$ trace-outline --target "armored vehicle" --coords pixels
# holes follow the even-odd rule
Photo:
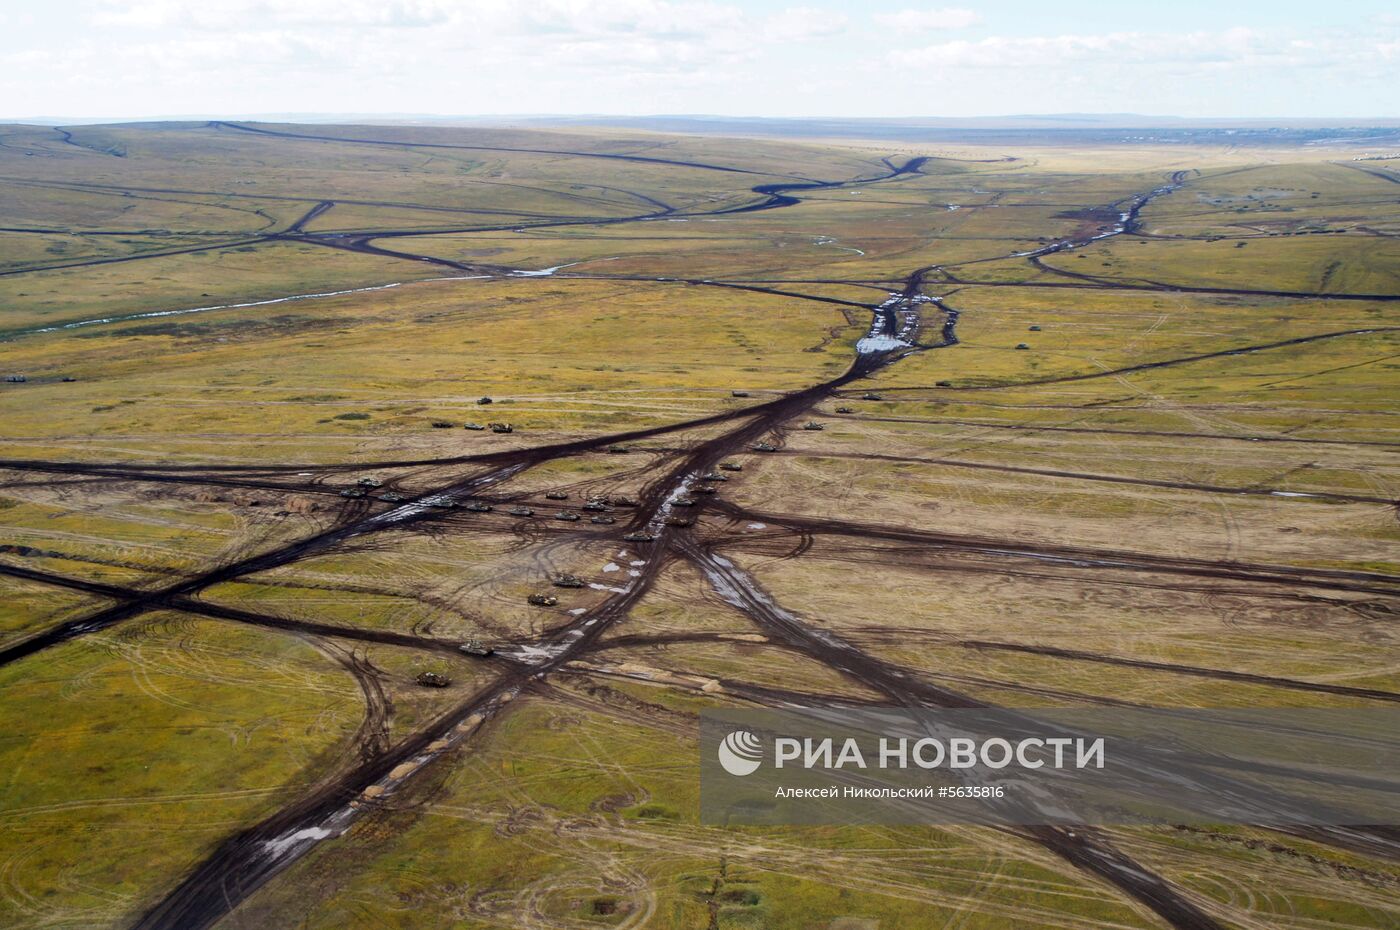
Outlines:
[[[567,492],[561,491],[547,491],[544,495],[546,499],[553,500],[566,500],[569,496]]]
[[[534,512],[531,508],[522,506],[516,506],[509,509],[509,514],[513,516],[524,517],[530,517],[534,515]]]
[[[567,573],[561,573],[552,578],[552,584],[557,587],[574,589],[586,587],[586,583],[581,579],[574,575]]]
[[[426,671],[419,674],[416,678],[418,684],[426,687],[441,688],[448,687],[451,683],[451,679],[446,676],[430,671]]]
[[[577,513],[567,510],[561,510],[555,515],[555,519],[568,522],[577,522],[580,518]]]
[[[530,594],[527,599],[527,603],[532,606],[547,607],[552,607],[558,605],[558,598],[551,594]]]
[[[465,509],[472,512],[484,513],[493,511],[492,505],[481,501],[470,501],[465,505]]]
[[[484,657],[493,655],[494,650],[491,646],[487,645],[476,639],[468,639],[459,646],[459,651],[466,654]]]

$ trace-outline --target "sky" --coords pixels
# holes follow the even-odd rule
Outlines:
[[[1047,113],[1131,113],[1196,117],[1400,117],[1400,8],[1392,2],[1257,0],[1138,0],[924,4],[903,0],[857,2],[701,0],[0,0],[0,118],[50,117],[119,118],[277,114],[711,114],[782,117],[957,117]]]

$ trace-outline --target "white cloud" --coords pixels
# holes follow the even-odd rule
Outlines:
[[[1148,65],[1178,65],[1205,68],[1247,68],[1256,67],[1311,68],[1341,65],[1360,57],[1384,53],[1383,47],[1346,37],[1316,37],[1305,40],[1274,36],[1248,29],[1236,28],[1217,32],[1171,33],[1154,34],[1131,32],[1020,37],[992,36],[978,40],[952,40],[894,54],[895,60],[904,65],[953,68],[1021,68],[1044,69],[1097,66],[1130,68]]]
[[[890,14],[878,14],[875,18],[881,25],[900,31],[921,31],[965,29],[979,22],[981,18],[977,12],[966,8],[943,8],[926,10],[918,9],[906,9]]]
[[[765,34],[777,40],[803,40],[838,35],[849,27],[849,18],[842,13],[808,7],[792,7],[783,10],[767,18],[763,24]]]

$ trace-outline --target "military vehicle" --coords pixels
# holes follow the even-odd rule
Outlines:
[[[750,447],[754,451],[768,453],[778,451],[776,446],[766,442],[759,442]]]
[[[702,485],[698,485],[692,489],[692,493],[704,495],[714,495],[718,493],[718,489],[712,486]]]
[[[522,506],[516,506],[509,509],[509,514],[513,516],[524,517],[531,517],[535,514],[531,508]]]
[[[463,425],[465,429],[473,431],[485,431],[487,427],[484,425],[477,423],[467,423]]]
[[[555,515],[555,519],[568,522],[577,522],[580,518],[577,513],[567,510],[561,510]]]
[[[396,503],[404,501],[405,499],[403,495],[395,492],[390,491],[379,495],[378,499],[383,502]]]
[[[1018,343],[1015,347],[1015,349],[1020,350],[1029,350],[1030,346],[1026,343]]]
[[[599,514],[591,517],[590,522],[594,524],[605,524],[610,525],[616,522],[615,518],[609,515],[603,514]]]
[[[721,462],[718,467],[723,471],[737,472],[742,471],[742,466],[740,463],[730,462]]]
[[[835,412],[839,414],[849,414],[854,413],[854,409],[848,406],[840,406],[835,408]]]
[[[453,423],[446,421],[432,421],[431,427],[437,429],[449,429],[454,427]]]
[[[382,486],[382,481],[372,477],[362,477],[357,480],[357,484],[361,487],[368,488],[376,488]]]
[[[429,671],[426,671],[419,674],[416,678],[418,684],[426,687],[441,688],[448,687],[451,683],[451,679],[441,674]]]
[[[6,383],[24,383],[27,381],[27,377],[23,375],[10,375],[5,378]]]
[[[493,403],[493,399],[489,396],[483,396],[478,399],[476,403],[479,405],[488,405]]]
[[[569,573],[560,573],[553,578],[551,583],[556,587],[574,589],[582,588],[586,586],[585,582],[576,576]]]
[[[76,378],[72,376],[63,376],[60,380],[65,383],[69,383],[76,382]]]
[[[936,387],[952,387],[953,385],[951,381],[944,380],[940,380],[936,382]]]
[[[347,498],[361,498],[365,497],[365,491],[360,488],[356,487],[354,488],[347,488],[340,491],[340,496]]]
[[[591,499],[581,506],[584,511],[598,512],[606,511],[606,505],[602,499]]]
[[[694,522],[692,518],[678,515],[671,515],[665,518],[664,522],[667,526],[684,528],[692,526]]]
[[[423,502],[431,507],[442,509],[451,509],[457,506],[457,502],[453,498],[443,495],[437,495],[424,499]]]
[[[671,502],[673,506],[682,507],[691,507],[695,506],[697,502],[694,498],[684,497],[676,497]]]
[[[862,395],[862,399],[876,401],[883,400],[883,397],[879,394],[875,392],[867,392]]]
[[[623,537],[625,541],[634,542],[654,542],[656,537],[648,532],[638,532],[630,532]]]
[[[493,511],[492,505],[481,501],[470,501],[465,505],[465,509],[472,512],[484,513]]]
[[[494,649],[478,640],[474,639],[468,639],[459,646],[459,651],[466,654],[484,657],[490,656],[494,653]]]
[[[1039,325],[1032,325],[1028,327],[1028,331],[1034,332],[1038,332],[1042,331],[1042,327]]]
[[[558,598],[552,595],[546,594],[532,594],[527,597],[527,603],[532,606],[547,607],[552,607],[558,605]]]
[[[493,422],[488,426],[493,433],[502,434],[508,434],[513,432],[513,425],[507,422]]]
[[[731,396],[737,398],[746,398],[750,396],[750,393],[748,391],[740,390],[731,390]]]
[[[607,448],[607,452],[611,454],[627,454],[631,452],[630,448],[624,445],[612,445]]]
[[[819,431],[824,430],[824,425],[818,422],[810,421],[804,424],[803,429],[807,431]]]
[[[611,495],[604,499],[607,504],[617,507],[633,508],[639,506],[639,501],[625,495]]]
[[[567,492],[561,491],[547,491],[544,495],[546,499],[553,500],[566,500],[569,496]]]
[[[727,476],[713,471],[707,473],[702,476],[702,480],[712,482],[724,482],[728,480]]]

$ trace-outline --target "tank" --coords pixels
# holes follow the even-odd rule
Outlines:
[[[552,607],[558,605],[558,598],[551,594],[530,594],[527,599],[527,603],[532,606],[545,607]]]
[[[676,497],[671,502],[672,505],[678,507],[691,507],[695,506],[697,502],[694,498],[686,497]]]
[[[449,429],[454,427],[453,423],[446,421],[433,421],[431,424],[432,428],[439,429]]]
[[[613,524],[616,522],[615,518],[609,515],[603,514],[598,514],[590,517],[590,522],[594,524],[604,524],[608,525]]]
[[[493,403],[493,399],[489,396],[483,396],[478,399],[476,403],[479,405],[489,405]]]
[[[584,511],[598,512],[606,511],[606,505],[602,499],[591,499],[581,506]]]
[[[490,430],[494,433],[501,434],[508,434],[513,432],[513,428],[512,424],[505,422],[494,422],[489,425]]]
[[[427,687],[440,688],[448,687],[451,683],[451,679],[444,675],[430,671],[426,671],[418,674],[416,680],[419,685]]]
[[[476,639],[468,639],[459,646],[459,651],[466,654],[483,657],[490,656],[495,652],[491,646],[487,645]]]
[[[753,451],[768,453],[777,451],[777,447],[767,442],[758,442],[751,447]]]
[[[623,537],[625,541],[634,542],[654,542],[656,537],[648,532],[638,532],[630,532]]]
[[[815,421],[810,421],[803,425],[803,430],[810,431],[819,431],[824,430],[824,425]]]
[[[546,499],[553,500],[566,500],[569,496],[567,492],[561,491],[547,491],[544,495]]]
[[[347,498],[361,498],[365,497],[365,491],[362,489],[357,487],[355,488],[347,488],[340,491],[340,496]]]
[[[848,406],[842,406],[835,408],[835,412],[839,414],[849,414],[854,413],[854,409]]]
[[[731,396],[737,398],[746,398],[750,396],[750,392],[743,390],[731,390]]]
[[[1015,349],[1020,350],[1029,350],[1030,346],[1026,343],[1018,343],[1015,347]]]
[[[531,517],[535,514],[531,508],[522,506],[514,506],[509,511],[509,515],[520,517]]]
[[[76,378],[72,376],[63,376],[60,380],[65,383],[69,383],[76,382]]]
[[[1042,331],[1042,327],[1039,325],[1032,325],[1028,327],[1028,331],[1033,332],[1038,332]]]
[[[568,522],[577,522],[580,518],[577,513],[567,510],[561,510],[555,515],[555,519]]]
[[[704,485],[700,485],[692,488],[692,493],[703,495],[714,495],[718,493],[718,489],[712,486]]]
[[[560,573],[553,578],[551,583],[557,587],[574,589],[586,587],[586,583],[581,579],[576,576],[569,573]]]
[[[377,488],[382,485],[382,481],[372,477],[362,477],[358,479],[357,483],[360,487],[369,488]]]
[[[487,427],[484,425],[477,423],[467,423],[463,425],[465,429],[473,431],[485,431]]]
[[[936,387],[942,387],[946,388],[953,387],[953,383],[950,381],[944,380],[940,380],[936,382]]]
[[[612,445],[607,448],[607,452],[611,454],[627,454],[631,452],[630,448],[624,445]]]
[[[873,401],[883,400],[883,397],[879,394],[875,392],[867,392],[862,395],[862,399],[869,400],[875,400]]]
[[[481,501],[470,501],[465,505],[465,509],[472,512],[484,513],[493,511],[492,505]]]
[[[728,480],[727,476],[724,475],[717,472],[709,472],[702,476],[702,480],[712,482],[723,482]]]
[[[740,463],[732,462],[723,462],[719,464],[719,469],[732,472],[738,472],[742,471],[742,466]]]
[[[694,522],[692,518],[678,515],[672,515],[665,518],[664,522],[667,526],[683,528],[692,526]]]
[[[624,495],[611,495],[605,499],[605,502],[615,507],[632,508],[639,506],[639,502],[635,499]]]
[[[23,383],[27,381],[27,376],[17,374],[6,376],[5,381],[11,383]]]
[[[424,499],[423,503],[435,508],[444,509],[451,509],[457,506],[457,502],[450,497],[443,495],[434,495],[436,496]]]
[[[390,491],[379,495],[378,499],[381,501],[391,503],[398,503],[405,500],[404,496],[398,493]]]

